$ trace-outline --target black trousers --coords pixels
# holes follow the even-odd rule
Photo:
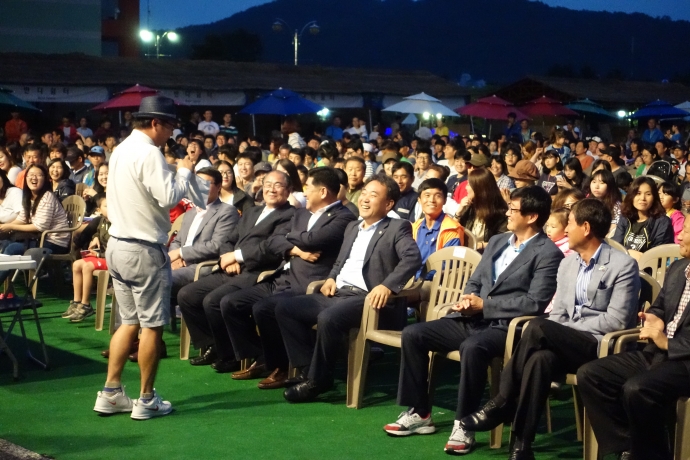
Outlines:
[[[220,303],[221,314],[237,360],[253,358],[261,363],[265,363],[268,369],[272,370],[278,368],[282,370],[288,370],[289,364],[282,337],[275,315],[275,308],[280,299],[297,296],[304,293],[283,288],[274,281],[261,283],[246,289],[231,293],[223,297]],[[257,325],[260,331],[257,335]],[[220,333],[214,331],[214,336]]]
[[[519,341],[513,357],[504,365],[500,385],[500,394],[509,401],[517,401],[517,408],[512,429],[520,439],[531,443],[534,439],[538,423],[548,399],[551,382],[564,378],[566,373],[576,373],[579,367],[597,358],[598,341],[592,334],[574,329],[544,318],[537,318],[530,321],[529,326]]]
[[[652,351],[647,350],[623,353],[596,360],[580,368],[577,374],[579,390],[598,442],[600,455],[631,450],[633,460],[672,460],[672,456],[665,425],[669,412],[674,410],[678,398],[690,395],[690,375],[684,361],[669,361],[666,352],[660,350]]]
[[[429,351],[446,353],[459,350],[461,356],[460,369],[461,367],[456,416],[456,421],[476,411],[479,407],[487,380],[487,370],[491,360],[504,354],[507,332],[501,329],[491,327],[485,323],[474,322],[464,318],[444,318],[440,320],[409,325],[402,332],[402,353],[398,395],[398,405],[412,407],[421,412],[431,412],[428,390]]]
[[[204,277],[180,289],[177,297],[177,301],[189,331],[192,343],[197,348],[205,348],[215,344],[223,357],[230,357],[234,356],[231,343],[226,333],[220,335],[220,342],[215,342],[212,325],[217,327],[219,322],[223,330],[225,329],[220,312],[220,301],[226,295],[246,287],[253,285],[256,279],[256,274],[252,281],[250,276],[230,276],[222,272],[217,272]]]
[[[338,289],[334,297],[327,297],[319,293],[281,299],[274,310],[292,366],[300,368],[309,365],[309,378],[320,384],[327,384],[332,380],[335,363],[340,346],[351,329],[360,326],[365,297],[368,293],[362,290]],[[312,326],[317,323],[316,343],[314,343]]]

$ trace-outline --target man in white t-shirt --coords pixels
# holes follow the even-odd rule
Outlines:
[[[204,112],[204,120],[198,124],[198,130],[202,131],[204,134],[211,135],[215,137],[218,133],[220,129],[218,124],[212,120],[213,116],[211,109]]]

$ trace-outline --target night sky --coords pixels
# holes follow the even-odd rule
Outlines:
[[[269,2],[265,0],[141,0],[141,26],[159,29],[181,27],[193,24],[202,24],[216,21],[253,6]],[[685,20],[690,21],[690,1],[684,0],[543,0],[544,3],[554,6],[561,6],[566,8],[630,12],[638,12],[654,16],[668,16],[675,20]],[[151,7],[150,24],[147,24],[147,5]]]

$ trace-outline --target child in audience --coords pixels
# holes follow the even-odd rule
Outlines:
[[[569,249],[569,239],[565,232],[565,229],[567,225],[570,210],[566,208],[560,208],[552,212],[545,225],[545,232],[548,237],[563,253],[566,258],[568,256],[574,252]]]
[[[660,185],[659,186],[659,197],[662,205],[667,215],[671,221],[674,233],[674,242],[679,245],[678,236],[683,227],[684,221],[684,216],[681,210],[681,196],[680,187],[668,181]]]
[[[90,302],[90,297],[93,280],[93,272],[96,270],[108,270],[105,255],[106,246],[109,239],[109,231],[110,223],[107,217],[107,200],[105,195],[99,195],[98,202],[98,210],[101,216],[99,225],[97,231],[89,245],[88,255],[85,254],[86,251],[82,251],[82,259],[78,260],[73,263],[73,277],[74,299],[62,316],[64,318],[69,318],[71,322],[77,323],[94,314],[94,310]]]

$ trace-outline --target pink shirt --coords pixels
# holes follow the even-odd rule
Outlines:
[[[567,236],[566,236],[561,239],[556,241],[554,241],[554,243],[563,253],[565,257],[566,257],[574,253],[574,251],[569,249],[569,240]]]

